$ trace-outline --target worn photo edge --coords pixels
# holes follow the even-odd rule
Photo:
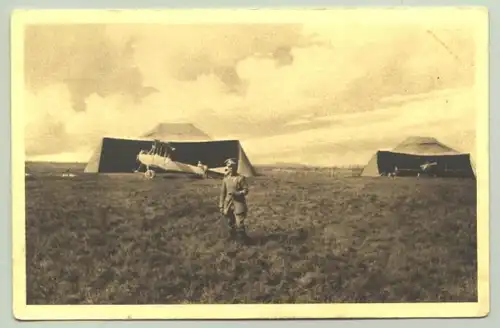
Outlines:
[[[22,108],[23,66],[22,62],[23,41],[22,36],[24,25],[29,23],[27,12],[33,13],[38,10],[14,10],[11,19],[11,58],[12,104],[11,108],[12,148],[12,197],[13,296],[13,315],[18,320],[129,319],[268,319],[291,318],[372,318],[437,317],[483,317],[488,315],[490,310],[489,273],[489,119],[488,110],[488,8],[475,6],[471,10],[475,11],[480,28],[478,38],[482,56],[478,60],[477,77],[481,82],[477,86],[481,95],[477,121],[478,171],[478,299],[478,303],[465,303],[447,304],[443,303],[425,304],[402,303],[394,304],[330,304],[256,305],[178,305],[115,306],[100,305],[94,306],[50,306],[26,305],[26,290],[24,180],[21,174],[24,169],[23,114]],[[208,9],[202,10],[205,16],[209,12],[216,12],[220,10]],[[101,10],[99,16],[110,15],[109,11]],[[58,16],[65,12],[46,11]]]

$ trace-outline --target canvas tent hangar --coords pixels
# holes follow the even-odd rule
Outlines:
[[[421,165],[426,162],[437,163],[435,172],[437,176],[448,177],[454,177],[475,178],[475,170],[469,154],[445,155],[417,155],[401,153],[390,151],[377,151],[362,172],[361,176],[381,176],[393,172],[397,166],[400,175],[415,176],[421,171]]]
[[[187,164],[194,166],[200,161],[210,169],[216,171],[224,166],[224,161],[228,158],[236,158],[238,162],[238,173],[248,177],[255,176],[256,172],[238,140],[222,140],[220,141],[168,141],[168,143],[176,149],[171,159],[177,162]],[[99,145],[86,166],[84,172],[89,173],[132,173],[138,168],[137,156],[141,150],[149,150],[153,144],[154,140],[145,138],[122,138],[106,137],[101,140]]]
[[[421,170],[421,165],[425,163],[436,163],[434,171],[437,176],[446,177],[453,177],[476,178],[475,166],[469,153],[461,153],[443,144],[434,138],[426,137],[409,137],[392,150],[380,150],[375,153],[361,173],[361,176],[379,176],[394,172],[396,167],[400,175],[416,176]]]
[[[413,136],[405,139],[392,150],[394,152],[407,154],[420,155],[455,155],[460,153],[444,144],[440,142],[435,138],[429,137],[421,137]]]
[[[211,140],[211,137],[190,123],[160,123],[153,128],[139,137],[144,138],[148,138],[161,140],[178,141],[206,141]]]

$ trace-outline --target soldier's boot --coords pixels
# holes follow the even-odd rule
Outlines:
[[[228,240],[233,240],[237,238],[237,232],[235,228],[234,227],[230,227],[228,236],[227,237]]]

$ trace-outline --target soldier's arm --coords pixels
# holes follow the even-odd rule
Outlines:
[[[241,195],[248,195],[249,191],[249,187],[246,178],[243,176],[241,176],[240,179],[240,188],[241,188],[239,192],[237,192]]]
[[[219,203],[219,208],[223,208],[224,207],[224,203],[226,194],[226,189],[225,178],[224,180],[223,178],[220,192]]]

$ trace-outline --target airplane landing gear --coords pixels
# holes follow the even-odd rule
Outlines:
[[[153,179],[155,177],[156,173],[154,170],[152,170],[148,167],[145,172],[144,174],[147,179]]]

